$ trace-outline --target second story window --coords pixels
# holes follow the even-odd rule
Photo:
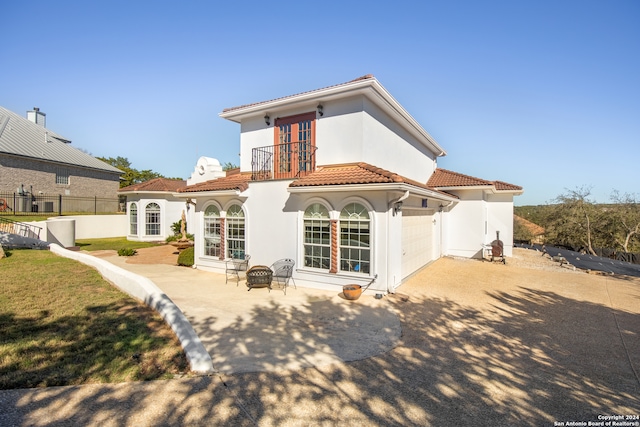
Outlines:
[[[69,170],[65,168],[56,168],[56,184],[63,185],[69,185]]]
[[[313,171],[315,167],[315,124],[316,112],[310,112],[302,114],[280,118],[276,119],[275,123],[274,160],[274,178],[292,178],[304,173]]]

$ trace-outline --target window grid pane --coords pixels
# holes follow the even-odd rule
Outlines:
[[[369,215],[363,205],[353,203],[346,206],[341,213],[340,218],[340,267],[342,271],[356,272],[366,274],[370,274],[370,226]]]
[[[137,235],[138,233],[138,222],[137,205],[135,204],[131,204],[130,207],[130,234],[133,235]]]
[[[145,223],[145,235],[160,235],[160,207],[155,203],[151,203],[146,206]]]
[[[243,258],[245,254],[245,225],[244,214],[240,206],[234,205],[227,211],[226,228],[226,238],[227,257],[232,258]]]
[[[304,213],[304,233],[303,237],[304,253],[304,265],[308,267],[330,270],[330,245],[331,237],[329,215],[328,210],[322,205],[318,203],[314,203],[307,208]]]
[[[213,205],[206,208],[204,215],[204,256],[219,257],[221,250],[221,238],[220,234],[221,230],[220,217],[219,210]]]

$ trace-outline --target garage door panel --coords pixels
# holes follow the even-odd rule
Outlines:
[[[427,214],[421,211],[415,211],[407,210],[402,212],[402,247],[403,251],[402,258],[402,277],[406,277],[428,263],[433,260],[433,215]]]

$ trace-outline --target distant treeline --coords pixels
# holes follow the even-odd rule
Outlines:
[[[514,206],[514,214],[543,228],[545,233],[540,236],[534,236],[529,228],[514,223],[514,241],[524,241],[543,240],[546,244],[566,247],[576,250],[582,250],[594,255],[601,254],[619,258],[627,256],[620,254],[640,252],[640,204],[636,195],[626,194],[622,195],[615,191],[611,196],[612,203],[598,204],[589,199],[590,188],[582,188],[559,195],[551,204],[528,206]]]

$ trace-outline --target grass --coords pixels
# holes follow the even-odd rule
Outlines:
[[[129,241],[124,237],[117,237],[113,238],[85,239],[76,240],[76,245],[80,247],[80,249],[88,251],[105,250],[118,250],[123,248],[130,249],[137,249],[158,246],[158,243],[150,242],[145,242]]]
[[[64,258],[43,250],[12,250],[8,257],[0,260],[1,271],[0,280],[0,389],[22,388],[160,379],[188,371],[188,363],[179,342],[169,327],[155,311],[125,294],[104,280],[97,271],[83,264]]]

